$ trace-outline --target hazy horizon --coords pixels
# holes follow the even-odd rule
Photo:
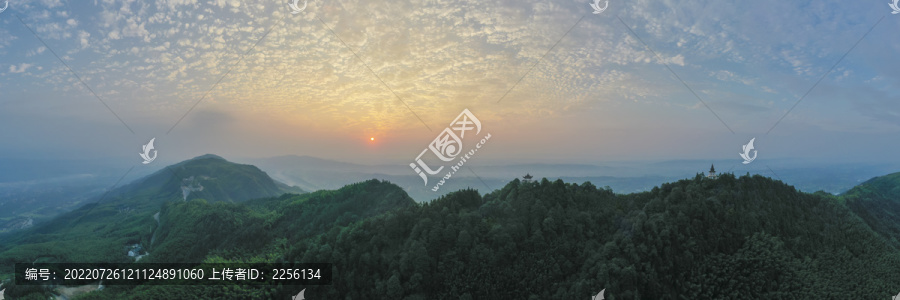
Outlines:
[[[221,157],[231,162],[259,167],[275,180],[307,190],[336,189],[348,184],[374,178],[386,180],[399,185],[419,201],[429,200],[458,188],[472,187],[486,193],[528,173],[538,178],[559,179],[578,184],[589,181],[598,186],[612,185],[617,193],[628,193],[643,190],[668,182],[692,178],[697,174],[706,174],[711,164],[715,164],[718,174],[731,173],[736,175],[757,174],[783,181],[805,191],[824,190],[831,193],[839,193],[871,178],[898,172],[900,163],[855,163],[849,162],[813,163],[800,160],[775,160],[774,166],[758,164],[746,166],[732,160],[708,160],[627,161],[575,164],[558,164],[543,162],[503,162],[491,161],[487,164],[472,165],[471,170],[456,175],[458,182],[452,187],[436,193],[421,185],[422,181],[404,164],[359,164],[307,156],[282,156],[261,158]],[[0,189],[11,191],[31,187],[57,187],[96,186],[106,189],[120,187],[162,170],[166,166],[179,162],[158,161],[146,168],[136,168],[128,163],[128,158],[93,160],[45,160],[21,161],[0,159],[0,164],[12,167],[0,173]]]

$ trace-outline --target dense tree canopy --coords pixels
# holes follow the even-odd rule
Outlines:
[[[287,287],[208,286],[204,287],[154,286],[112,286],[103,291],[88,293],[82,299],[105,299],[125,296],[151,299],[174,293],[187,298],[257,298],[286,297],[306,287],[309,299],[585,299],[605,288],[606,299],[884,299],[900,291],[900,276],[894,267],[900,265],[896,229],[883,219],[898,213],[896,185],[862,185],[859,190],[844,196],[802,193],[782,182],[763,177],[724,175],[712,180],[701,176],[662,185],[648,192],[620,195],[590,183],[566,184],[561,181],[513,182],[499,190],[483,196],[474,190],[460,190],[427,203],[415,204],[398,186],[374,179],[337,190],[259,199],[238,204],[203,200],[165,203],[148,262],[333,262],[335,278],[331,286]],[[148,239],[150,229],[137,233]]]

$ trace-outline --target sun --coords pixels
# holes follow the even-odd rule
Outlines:
[[[374,141],[376,139],[374,137],[370,137],[370,141]]]

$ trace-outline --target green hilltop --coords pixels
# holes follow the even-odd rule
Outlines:
[[[900,173],[875,178],[839,196],[822,193],[805,193],[772,178],[723,174],[714,180],[701,176],[665,184],[643,193],[617,194],[588,182],[579,185],[560,181],[511,182],[499,190],[482,196],[476,190],[460,190],[426,203],[415,203],[400,187],[384,181],[370,180],[330,191],[278,194],[265,178],[241,179],[254,173],[251,168],[220,161],[199,161],[182,166],[185,172],[168,180],[148,178],[91,212],[89,220],[68,226],[78,211],[1,242],[0,267],[11,267],[11,262],[46,261],[127,261],[121,246],[140,241],[152,253],[140,262],[333,262],[334,280],[331,286],[292,287],[288,286],[115,286],[82,295],[76,299],[161,298],[287,298],[305,287],[307,297],[321,299],[580,299],[606,289],[606,299],[808,299],[813,298],[882,299],[900,292],[900,251],[897,242],[900,187]],[[203,174],[226,182],[242,181],[243,188],[258,188],[253,192],[231,190],[220,184],[218,190],[182,201],[181,195],[153,193],[154,187],[174,186],[172,180]],[[131,217],[114,214],[112,209],[131,198],[156,199]],[[8,294],[49,295],[52,291],[8,285]],[[276,192],[250,201],[241,197],[266,191]],[[159,210],[159,226],[151,215]]]
[[[846,205],[864,221],[868,225],[885,239],[888,240],[893,247],[900,249],[900,242],[897,241],[900,236],[900,173],[892,174],[873,178],[859,185],[844,193],[843,197],[846,201]]]
[[[215,155],[204,155],[166,168],[129,184],[110,191],[86,205],[27,230],[0,237],[0,274],[8,273],[14,262],[122,262],[131,259],[122,255],[124,246],[131,244],[149,245],[156,226],[153,215],[160,211],[165,203],[184,202],[182,187],[186,184],[185,178],[193,178],[191,184],[204,186],[203,191],[192,191],[188,199],[206,198],[231,203],[264,197],[279,196],[286,192],[303,192],[278,183],[254,166],[231,163]]]

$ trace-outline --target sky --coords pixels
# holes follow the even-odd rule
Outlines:
[[[568,163],[601,164],[606,161],[658,161],[688,159],[731,159],[740,164],[742,147],[753,138],[758,164],[795,159],[815,162],[900,161],[900,93],[892,88],[900,85],[900,14],[892,14],[887,1],[607,1],[607,9],[595,15],[589,1],[452,1],[309,1],[306,8],[294,15],[288,1],[114,1],[10,0],[8,9],[0,14],[0,159],[78,159],[127,158],[140,168],[142,146],[152,139],[162,165],[209,153],[229,158],[304,155],[365,164],[408,164],[466,108],[492,137],[469,164],[528,163]]]

